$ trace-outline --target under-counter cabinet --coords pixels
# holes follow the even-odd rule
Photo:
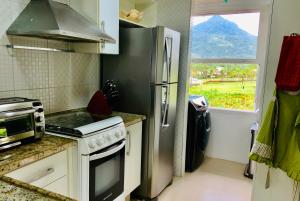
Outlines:
[[[126,148],[125,161],[124,188],[125,196],[127,196],[135,189],[140,185],[141,179],[141,164],[142,142],[142,122],[138,122],[140,123],[137,123],[127,127]]]
[[[72,197],[73,186],[69,183],[70,179],[69,164],[70,164],[68,156],[68,150],[66,150],[61,152],[33,163],[21,168],[7,174],[5,176],[39,187],[68,197]]]
[[[99,27],[104,32],[116,40],[116,43],[112,44],[113,43],[76,43],[72,44],[73,48],[74,49],[79,52],[93,53],[110,54],[119,54],[119,0],[87,0],[89,1],[83,0],[70,0],[70,6],[82,15],[87,18],[91,21],[96,23]]]

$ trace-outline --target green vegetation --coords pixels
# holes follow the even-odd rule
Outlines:
[[[249,64],[192,64],[192,73],[191,86],[189,90],[189,94],[194,95],[204,95],[208,100],[211,107],[226,108],[230,109],[245,110],[254,110],[255,97],[256,85],[256,75],[257,65]]]

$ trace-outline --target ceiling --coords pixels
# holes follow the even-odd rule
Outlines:
[[[227,4],[224,0],[192,0],[192,16],[204,15],[209,14],[213,14],[217,12],[231,13],[236,11],[236,10],[248,12],[270,6],[272,5],[273,0],[228,0]]]

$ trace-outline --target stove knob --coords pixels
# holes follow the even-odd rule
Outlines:
[[[45,119],[41,116],[37,116],[36,118],[36,122],[43,122],[44,120]]]
[[[41,113],[45,110],[43,108],[39,108],[36,110],[38,113]]]
[[[115,137],[118,138],[120,138],[120,131],[116,131],[115,133]]]
[[[108,141],[111,141],[112,139],[113,138],[109,135],[107,135],[106,138]]]
[[[37,126],[36,129],[37,132],[44,132],[45,130],[46,129],[42,126]]]
[[[95,140],[90,140],[92,141],[88,142],[88,146],[93,149],[94,147],[95,149],[96,143],[95,145]]]
[[[123,129],[121,129],[121,136],[125,136],[125,130]]]
[[[33,102],[32,105],[35,107],[43,105],[40,103],[42,102]]]
[[[104,143],[104,139],[100,138],[98,138],[96,142],[98,146],[102,146]]]

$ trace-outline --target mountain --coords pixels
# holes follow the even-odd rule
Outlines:
[[[252,59],[256,57],[257,37],[241,29],[234,23],[220,16],[213,16],[208,20],[202,23],[196,25],[192,27],[192,58],[235,58]]]

